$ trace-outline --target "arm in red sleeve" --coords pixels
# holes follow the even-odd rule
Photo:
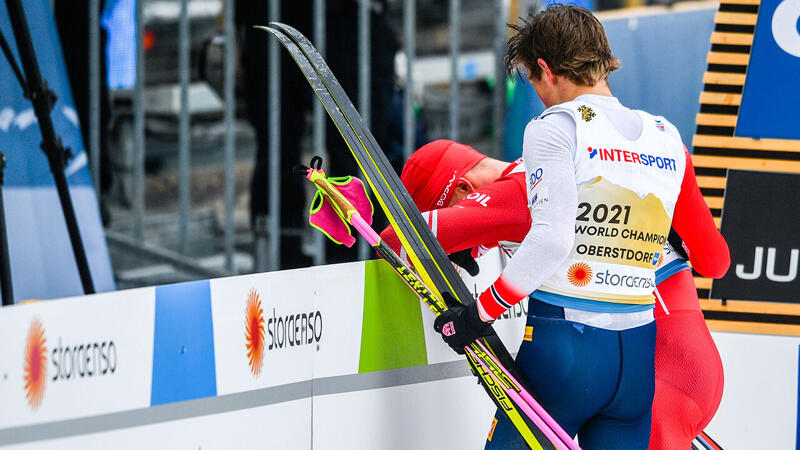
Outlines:
[[[504,177],[480,189],[454,206],[423,213],[424,217],[447,254],[481,245],[492,244],[503,240],[521,242],[530,227],[530,216],[528,211],[525,190],[519,182],[510,177]],[[382,239],[399,254],[400,246],[399,240],[392,227],[387,227],[381,234]]]
[[[710,211],[705,202],[698,186],[690,155],[686,149],[686,167],[679,196],[675,207],[672,226],[680,236],[688,250],[689,259],[694,270],[704,276],[715,278],[721,278],[727,271],[730,265],[730,254],[726,241],[717,228]]]

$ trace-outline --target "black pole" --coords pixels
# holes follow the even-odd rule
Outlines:
[[[71,156],[69,150],[64,148],[60,139],[55,132],[50,113],[56,100],[56,96],[48,87],[45,80],[41,76],[22,5],[19,0],[7,0],[6,3],[27,83],[29,97],[32,102],[36,116],[38,120],[43,140],[41,146],[47,157],[55,182],[71,242],[74,255],[85,294],[95,293],[85,252],[64,173],[67,158]]]
[[[14,304],[13,289],[10,268],[10,264],[6,230],[5,215],[2,187],[4,183],[4,171],[6,163],[6,156],[0,151],[0,292],[2,292],[2,305],[6,306]]]

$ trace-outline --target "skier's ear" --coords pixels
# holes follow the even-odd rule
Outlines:
[[[457,190],[465,195],[468,195],[476,190],[474,186],[473,186],[471,182],[462,177],[457,181],[456,188]]]
[[[547,63],[541,58],[537,58],[537,64],[541,69],[542,73],[541,74],[541,79],[547,78],[549,80],[549,84],[555,84],[555,77]]]

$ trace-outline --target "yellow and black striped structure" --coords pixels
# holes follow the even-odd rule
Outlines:
[[[697,130],[692,142],[694,163],[699,186],[718,226],[721,221],[727,169],[734,169],[779,172],[800,173],[800,141],[779,139],[758,139],[734,136],[744,88],[761,0],[722,0],[715,18],[715,26],[711,38],[711,49],[707,57],[708,68],[703,78],[704,87],[700,97],[700,110],[696,118]],[[800,304],[729,300],[723,301],[708,299],[712,280],[694,275],[702,308],[710,329],[715,330],[790,335],[800,335]]]

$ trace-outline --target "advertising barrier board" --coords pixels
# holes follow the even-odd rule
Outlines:
[[[797,232],[800,221],[800,209],[787,205],[787,197],[800,192],[800,174],[729,170],[722,217],[721,231],[728,243],[731,255],[731,268],[723,278],[712,282],[711,298],[717,298],[782,302],[800,302],[800,279],[798,275],[798,261],[800,257],[800,239]]]

